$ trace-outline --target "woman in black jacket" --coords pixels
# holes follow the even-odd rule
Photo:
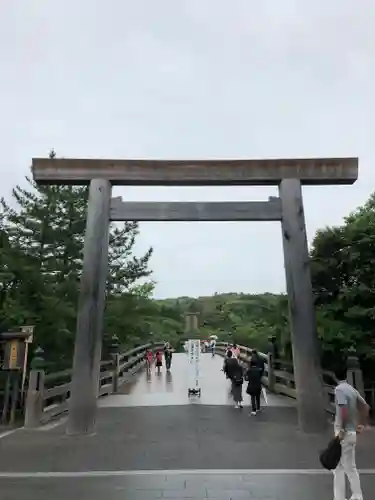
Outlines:
[[[243,370],[237,359],[232,356],[232,352],[230,350],[228,353],[228,357],[226,360],[224,368],[224,372],[231,381],[231,391],[235,404],[235,408],[243,408],[242,388],[243,382]]]
[[[258,360],[252,359],[249,367],[246,374],[246,379],[248,382],[248,384],[246,392],[251,396],[251,400],[252,410],[251,415],[256,415],[257,412],[260,411],[260,401],[262,385],[261,384],[262,374],[262,370],[257,361]]]
[[[265,363],[263,359],[264,358],[261,358],[257,350],[253,348],[251,356],[251,360],[254,360],[261,370],[261,377],[263,377],[265,369]]]

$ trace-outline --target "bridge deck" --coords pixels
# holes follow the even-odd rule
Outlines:
[[[170,373],[166,373],[164,369],[160,375],[153,372],[149,375],[145,374],[135,380],[133,384],[126,385],[122,390],[122,395],[113,395],[101,400],[101,407],[115,407],[156,406],[172,406],[196,404],[203,405],[234,405],[229,393],[229,384],[221,371],[223,364],[223,358],[218,355],[214,357],[210,354],[205,354],[201,356],[200,385],[202,392],[200,398],[188,398],[188,390],[191,380],[187,354],[173,354],[173,368]],[[294,406],[294,400],[269,393],[268,402],[269,406]],[[249,398],[244,392],[245,405],[249,404]]]
[[[202,398],[189,400],[187,396],[188,383],[188,367],[185,355],[174,355],[171,374],[163,372],[159,377],[153,372],[149,378],[144,372],[135,381],[124,388],[121,394],[103,399],[100,403],[97,432],[93,437],[66,437],[64,420],[34,431],[21,429],[0,439],[0,499],[61,499],[100,500],[170,498],[217,499],[244,498],[281,500],[331,498],[332,494],[331,477],[319,468],[318,452],[326,443],[329,436],[308,436],[300,434],[296,427],[296,411],[291,401],[271,395],[268,408],[255,417],[249,417],[247,408],[238,411],[229,405],[228,382],[220,371],[222,358],[203,355],[201,376]],[[365,493],[375,489],[375,475],[374,436],[370,430],[366,438],[360,441],[358,462],[364,473],[363,481]]]

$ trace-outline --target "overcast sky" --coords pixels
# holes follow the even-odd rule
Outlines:
[[[304,195],[309,241],[320,226],[337,224],[375,189],[375,144],[374,140],[375,100],[375,2],[371,0],[264,0],[260,1],[244,0],[63,0],[1,0],[0,7],[0,130],[1,135],[0,194],[9,198],[11,188],[17,183],[23,183],[33,156],[46,156],[53,146],[58,154],[65,157],[162,158],[360,156],[360,180],[352,187],[304,188]],[[280,229],[278,223],[143,223],[137,245],[138,253],[152,245],[155,249],[152,261],[157,296],[204,295],[220,292],[284,292],[285,284]],[[263,200],[277,192],[271,188],[233,188],[116,188],[114,193],[128,200]]]

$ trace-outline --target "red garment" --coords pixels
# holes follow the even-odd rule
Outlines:
[[[146,357],[147,361],[149,361],[151,364],[153,357],[153,353],[150,351],[146,353]]]
[[[161,362],[162,360],[162,355],[159,351],[157,354],[156,352],[156,360],[157,362]]]
[[[240,350],[237,346],[237,348],[232,348],[232,351],[233,357],[238,358],[240,355]]]

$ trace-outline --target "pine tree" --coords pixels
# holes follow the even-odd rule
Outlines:
[[[136,238],[139,233],[139,227],[137,222],[125,222],[123,227],[113,227],[110,233],[109,244],[109,264],[108,289],[110,293],[119,294],[130,291],[137,281],[141,278],[145,278],[150,276],[151,272],[148,268],[149,260],[152,254],[152,247],[140,258],[136,257],[132,253]]]
[[[2,245],[9,245],[12,249],[13,261],[20,276],[11,276],[17,283],[13,295],[9,295],[3,310],[4,315],[12,315],[12,321],[19,324],[25,321],[36,324],[36,341],[45,348],[47,357],[58,357],[60,362],[70,363],[74,340],[79,285],[82,269],[84,238],[88,189],[84,186],[39,186],[27,178],[28,188],[17,186],[12,192],[18,208],[12,208],[2,198],[1,205],[3,216],[0,227],[2,238]],[[133,247],[139,231],[138,223],[132,222],[119,226],[111,227],[109,242],[109,267],[107,293],[107,299],[110,303],[113,296],[120,298],[137,289],[137,281],[150,275],[148,264],[153,249],[148,250],[142,257],[138,258],[133,255]],[[3,256],[0,271],[0,287],[4,287],[6,277]],[[130,304],[128,300],[122,304]]]

